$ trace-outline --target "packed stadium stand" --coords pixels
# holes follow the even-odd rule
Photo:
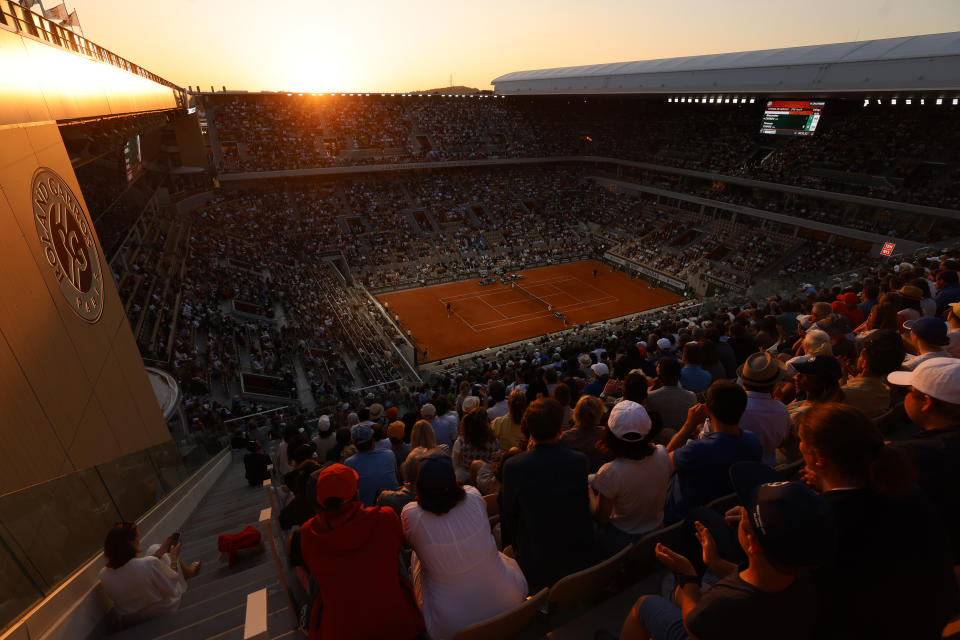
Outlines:
[[[0,492],[4,574],[13,578],[1,609],[4,638],[429,638],[433,640],[642,637],[658,617],[703,639],[735,637],[730,592],[739,590],[758,626],[748,637],[938,638],[960,612],[957,585],[960,446],[960,98],[958,33],[874,42],[864,52],[850,44],[509,74],[494,81],[496,91],[465,95],[187,92],[17,5],[7,16],[15,31],[143,82],[157,95],[125,112],[53,113],[59,172],[83,195],[74,224],[96,230],[85,258],[101,260],[109,275],[101,285],[112,341],[100,337],[99,315],[67,323],[73,299],[45,311],[46,327],[65,327],[77,353],[106,352],[112,385],[90,395],[117,446],[90,462]],[[436,332],[484,332],[478,309],[508,326],[535,316],[558,324],[554,330],[438,357],[427,350]],[[630,287],[676,301],[572,324],[558,297]],[[593,274],[569,290],[533,279],[534,270],[590,262]],[[30,246],[39,264],[45,254],[42,188],[18,206],[41,231]],[[428,321],[420,325],[386,301],[395,292],[422,293]],[[48,507],[61,492],[74,500],[59,534],[38,533]],[[134,416],[163,437],[128,443],[121,428]],[[113,391],[148,383],[163,412]],[[869,88],[853,78],[878,61],[890,64],[887,78]],[[66,547],[71,527],[87,531],[70,551],[46,557],[44,544]],[[434,286],[467,283],[472,293],[431,299]],[[745,80],[791,67],[782,88]],[[51,294],[65,285],[63,268],[44,275]],[[736,467],[762,478],[743,490]],[[781,101],[805,118],[778,120]],[[922,86],[910,85],[918,67],[930,70]],[[87,370],[64,357],[64,376]],[[151,571],[150,587],[129,568]]]

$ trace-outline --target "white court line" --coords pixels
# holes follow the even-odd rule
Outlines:
[[[565,295],[578,302],[564,306],[554,306],[552,311],[543,310],[515,316],[505,316],[498,308],[526,301],[526,296],[519,300],[498,304],[490,304],[485,298],[511,291],[512,289],[502,284],[490,292],[470,292],[440,299],[441,303],[471,300],[478,300],[498,313],[505,321],[495,320],[474,324],[470,323],[454,310],[454,314],[467,326],[476,333],[487,331],[535,320],[552,317],[554,311],[564,313],[572,311],[580,311],[602,305],[618,302],[619,298],[574,276],[558,276],[540,281],[524,283],[527,290],[542,285],[552,285],[556,292],[537,296],[549,302],[548,298],[560,295]],[[555,285],[575,281],[604,296],[584,301]]]
[[[481,302],[482,302],[491,309],[500,315],[502,318],[507,319],[510,317],[505,315],[494,305],[492,305],[482,298],[479,298]]]
[[[495,289],[487,290],[482,289],[476,292],[470,292],[438,299],[443,303],[479,297],[495,295],[510,290],[510,287],[503,285],[494,285]],[[577,279],[570,276],[556,276],[543,280],[529,283],[530,287],[542,284],[550,284]]]
[[[474,332],[482,332],[510,326],[534,320],[545,318],[552,317],[552,312],[548,312],[544,310],[537,315],[529,317],[519,317],[510,321],[497,323],[495,326],[485,327],[481,324],[476,326],[482,328],[474,328]],[[580,311],[612,302],[619,299],[615,298],[613,300],[598,302],[579,307],[575,309],[566,308],[563,310],[572,311]]]
[[[521,320],[525,321],[534,317],[539,317],[544,313],[551,314],[555,311],[563,312],[580,310],[583,305],[595,306],[601,304],[606,304],[619,301],[619,298],[612,296],[589,301],[567,305],[560,307],[556,307],[551,311],[542,310],[508,317],[507,320]],[[482,323],[477,323],[477,327],[489,324],[497,321],[489,321]]]

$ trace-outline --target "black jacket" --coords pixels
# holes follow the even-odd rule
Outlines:
[[[590,566],[598,559],[594,543],[592,519],[590,514],[587,481],[587,459],[582,453],[573,451],[558,443],[536,445],[531,449],[508,460],[503,469],[503,488],[500,495],[502,540],[504,545],[513,545],[516,559],[526,577],[531,593],[551,585],[562,577]]]

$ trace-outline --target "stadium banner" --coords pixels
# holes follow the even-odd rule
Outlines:
[[[738,291],[744,288],[740,285],[723,280],[709,274],[701,274],[699,278],[709,283],[726,289],[732,291]]]
[[[604,254],[604,258],[610,262],[629,269],[648,278],[654,282],[664,285],[681,292],[685,290],[687,285],[684,281],[678,279],[651,268],[643,266],[636,262],[608,251]]]

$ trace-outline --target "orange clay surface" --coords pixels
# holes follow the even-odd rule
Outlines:
[[[522,271],[523,277],[517,284],[552,306],[552,310],[507,284],[478,285],[479,279],[474,279],[378,295],[380,303],[387,303],[390,315],[399,314],[404,329],[410,329],[421,351],[421,360],[429,361],[467,353],[564,329],[563,321],[552,315],[558,311],[568,318],[570,325],[601,321],[682,301],[682,297],[663,289],[653,288],[643,279],[630,280],[627,274],[618,271],[611,273],[609,267],[594,261],[583,261]],[[445,307],[448,301],[453,308],[450,317]],[[422,358],[423,348],[427,348],[427,358]],[[593,277],[594,268],[599,272]]]

